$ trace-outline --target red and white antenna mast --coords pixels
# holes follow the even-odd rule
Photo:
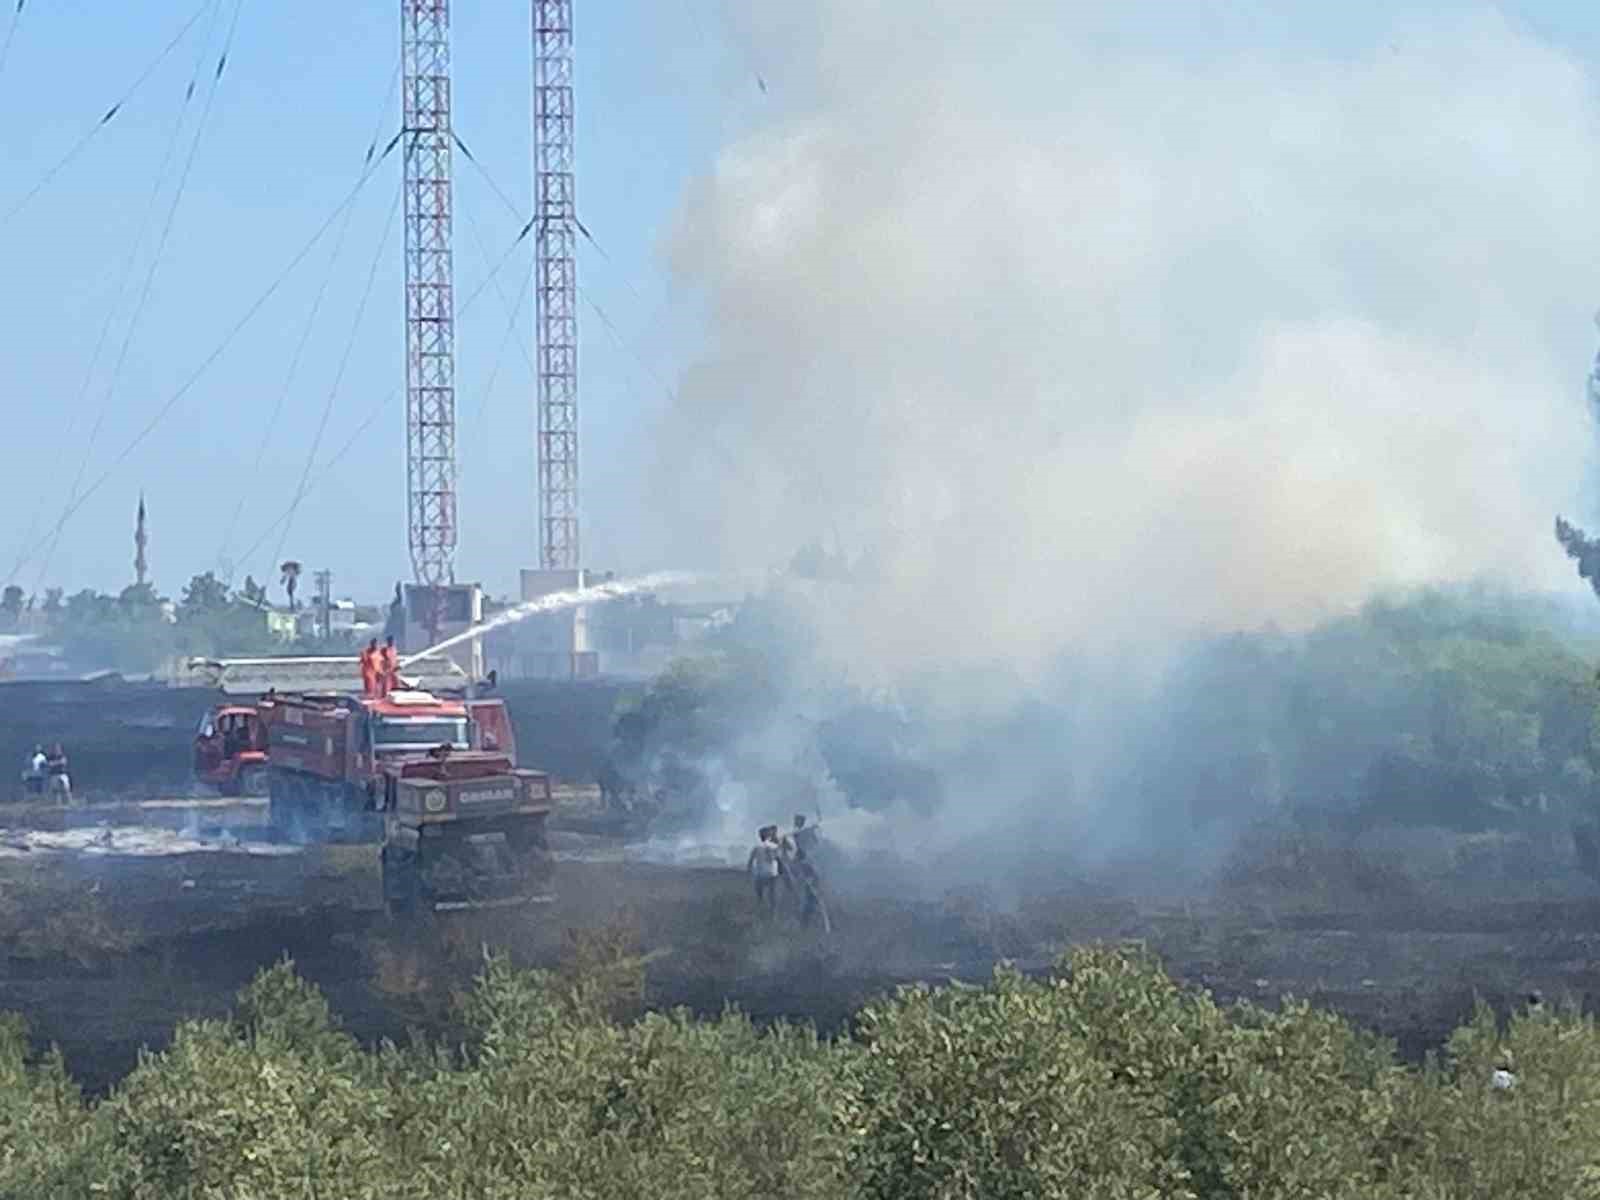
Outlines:
[[[452,138],[448,0],[402,0],[403,128],[407,374],[407,459],[409,548],[417,583],[430,586],[452,583],[456,538],[456,489],[453,298],[452,281]]]
[[[575,210],[573,48],[572,0],[532,0],[532,26],[534,65],[535,230],[537,235],[536,298],[539,509],[541,567],[546,570],[568,570],[580,567],[579,515],[577,286],[575,253],[578,228]]]

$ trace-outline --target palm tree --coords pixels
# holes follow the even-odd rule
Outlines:
[[[296,607],[295,594],[298,580],[302,567],[298,561],[291,560],[283,562],[280,568],[282,576],[281,582],[287,594],[289,607],[292,612]]]

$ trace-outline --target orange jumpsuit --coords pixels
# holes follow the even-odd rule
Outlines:
[[[394,646],[386,645],[379,650],[380,677],[379,681],[380,695],[386,695],[398,686],[398,653]]]
[[[380,665],[380,653],[369,647],[362,650],[360,657],[360,668],[364,694],[369,697],[375,697],[381,695],[379,687]]]

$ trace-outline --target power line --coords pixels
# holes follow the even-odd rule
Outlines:
[[[381,154],[299,250],[224,336],[220,342],[190,374],[97,479],[63,514],[52,531],[24,556],[18,567],[26,564],[44,545],[138,448],[178,403],[217,361],[247,325],[307,256],[347,207],[352,204],[367,181],[400,141],[401,134],[396,133]]]
[[[258,440],[248,479],[240,488],[233,513],[225,530],[218,553],[219,566],[225,559],[245,503],[258,478],[266,447],[298,374],[299,366],[312,332],[354,217],[355,208],[352,204],[346,211],[328,264],[308,312],[289,363],[283,386],[276,398],[262,435]],[[370,165],[378,148],[378,141],[400,80],[400,65],[396,62],[363,162],[363,171]]]
[[[477,422],[482,416],[492,396],[508,347],[516,330],[533,281],[532,270],[523,272],[522,282],[514,305],[507,303],[504,291],[498,282],[481,228],[470,208],[461,203],[460,210],[465,213],[476,245],[507,313],[507,322],[496,351],[488,378],[478,395],[469,418],[469,425]],[[518,345],[532,375],[536,377],[537,372],[525,340],[518,339]]]
[[[134,337],[147,306],[212,109],[235,35],[244,0],[236,0],[233,14],[204,103],[139,295],[125,331],[96,420],[86,444],[69,495],[69,502],[75,497],[125,364]],[[59,543],[60,529],[41,564],[34,592],[38,590]],[[185,110],[193,94],[196,80],[192,79],[184,100]],[[213,12],[221,11],[218,3]]]
[[[515,303],[512,307],[492,364],[490,373],[474,409],[471,420],[476,422],[482,414],[492,394],[507,348],[516,330],[533,281],[533,272],[523,272],[523,281]],[[534,370],[532,360],[527,351],[526,342],[519,342],[525,361],[529,364],[530,372]]]
[[[509,315],[512,310],[510,303],[494,269],[480,226],[470,208],[461,204],[461,210],[467,216],[468,225],[485,265],[489,272],[486,278],[491,281],[504,309]],[[532,358],[528,351],[526,343],[520,343],[523,355],[530,369],[535,370]],[[531,284],[532,272],[526,274],[526,280]]]
[[[620,331],[601,307],[586,291],[580,288],[580,294],[585,303],[589,305],[620,348],[634,358],[636,362],[669,397],[676,400],[675,388],[658,374],[637,349],[623,337]]]
[[[746,66],[763,95],[768,93],[767,83],[757,65],[754,54],[741,37],[733,36],[728,39],[736,44]],[[685,7],[688,11],[697,36],[703,41],[709,42],[695,0],[685,0]],[[731,21],[729,22],[731,34]]]
[[[497,183],[471,152],[460,137],[452,131],[452,137],[456,146],[468,161],[472,165],[479,171],[486,183],[508,209],[520,217],[520,211],[517,205]]]
[[[0,74],[2,74],[19,24],[21,14],[25,6],[26,0],[17,0],[10,20],[4,40],[0,42]]]
[[[342,446],[317,468],[305,488],[306,496],[316,490],[365,435],[383,414],[399,397],[401,389],[395,386],[377,400]],[[531,219],[525,223],[507,248],[457,310],[458,319],[464,317],[498,277],[534,227],[535,221]],[[579,290],[586,302],[595,310],[603,325],[616,343],[672,399],[676,399],[676,391],[651,367],[638,350],[629,344],[604,311],[593,300]],[[246,560],[293,515],[292,505],[264,528],[240,557]],[[514,307],[506,335],[513,330],[532,277],[530,272],[525,276],[522,296]],[[726,448],[712,442],[707,443],[721,456],[731,462],[735,458]],[[490,387],[498,371],[498,364],[490,379]]]
[[[762,95],[768,95],[768,85],[758,64],[753,50],[745,40],[733,27],[732,20],[728,12],[724,11],[723,17],[731,35],[731,39],[736,45]]]
[[[574,215],[573,221],[580,234],[608,265],[617,270],[623,284],[641,305],[648,308],[648,303],[630,278],[604,248],[580,219]],[[490,174],[485,166],[473,156],[457,135],[455,144],[471,165],[479,172],[485,183],[511,214],[520,220],[522,211]]]
[[[580,284],[575,288],[582,301],[590,307],[614,342],[663,392],[675,404],[678,400],[677,389],[655,369],[635,344],[625,337],[617,326],[585,287]],[[493,192],[507,205],[514,215],[519,216],[503,189],[497,186],[481,163],[476,162],[462,145],[463,153],[481,173]],[[729,463],[736,463],[736,456],[720,443],[714,432],[708,432],[703,442]],[[597,240],[580,222],[576,222],[581,233],[598,252],[610,262],[616,265]],[[637,291],[629,284],[629,290],[643,302]],[[487,395],[479,403],[486,402]]]
[[[675,389],[663,379],[635,348],[625,339],[613,321],[582,285],[577,285],[579,297],[593,310],[616,343],[672,398],[676,398]],[[520,218],[520,214],[506,192],[499,187],[482,164],[476,160],[458,140],[458,145],[463,154],[480,173],[490,188],[514,216]],[[617,265],[582,222],[575,221],[580,233],[609,264]],[[632,294],[644,304],[643,298],[624,276],[624,282]],[[468,212],[469,224],[473,220]]]
[[[7,224],[27,206],[65,167],[69,165],[118,114],[123,107],[159,67],[216,0],[205,0],[201,5],[136,79],[106,111],[92,127],[37,181],[33,187],[0,218],[0,224]]]
[[[377,401],[343,446],[319,467],[305,490],[307,494],[314,490],[344,458],[378,419],[399,397],[402,388],[394,387]],[[470,293],[457,311],[457,319],[464,317],[516,253],[534,227],[531,219],[524,225],[485,278]],[[292,505],[263,530],[257,538],[240,557],[247,560],[292,514]]]
[[[531,271],[525,273],[516,301],[508,317],[507,324],[493,361],[491,371],[473,414],[473,421],[481,416],[494,389],[507,346],[516,330],[532,284],[533,275]],[[527,354],[526,343],[519,343],[522,347],[524,357],[532,370],[531,357]]]
[[[274,563],[279,562],[283,546],[289,534],[295,513],[306,492],[307,484],[354,346],[372,292],[378,269],[391,234],[395,216],[401,207],[404,185],[403,180],[396,192],[380,241],[369,268],[365,288],[358,304],[352,327],[322,411],[318,427],[312,443],[273,558]]]
[[[169,168],[176,151],[184,119],[204,62],[205,46],[204,42],[175,120],[155,177],[155,182],[141,218],[136,234],[125,259],[109,306],[95,343],[80,387],[69,412],[65,433],[57,445],[50,479],[59,478],[66,449],[76,425],[78,414],[88,393],[137,260],[138,252],[153,219]],[[40,489],[27,530],[22,540],[23,553],[35,534],[44,505],[44,489]],[[72,499],[87,463],[87,450],[67,495],[68,503]],[[101,425],[97,419],[91,438],[91,444]],[[220,0],[213,0],[214,12],[220,9]],[[103,404],[99,414],[103,420],[105,408]]]
[[[678,399],[677,389],[655,369],[636,346],[624,336],[606,312],[580,283],[575,289],[582,301],[590,307],[614,342],[675,404]],[[519,220],[520,215],[505,191],[497,185],[484,166],[458,141],[458,145],[463,154],[480,173],[493,192]],[[597,240],[583,224],[575,219],[575,223],[582,235],[607,262],[616,265]],[[736,460],[733,454],[718,443],[714,435],[709,435],[704,442],[730,463]],[[624,276],[624,283],[642,304],[644,299]],[[486,402],[487,395],[479,403]]]

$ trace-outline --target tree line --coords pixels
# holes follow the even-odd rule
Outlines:
[[[1195,638],[1175,652],[1155,688],[1119,694],[1089,657],[1064,655],[1026,679],[1004,669],[928,669],[903,676],[892,691],[871,691],[819,671],[814,627],[804,601],[778,592],[746,603],[733,624],[623,703],[612,725],[611,771],[637,788],[705,798],[730,777],[810,812],[819,785],[850,806],[879,809],[902,803],[926,813],[1002,782],[1009,798],[1044,815],[1066,806],[1075,785],[1114,794],[1118,808],[1175,828],[1249,822],[1273,812],[1352,829],[1396,823],[1472,832],[1586,817],[1600,803],[1600,640],[1544,600],[1478,589],[1432,589],[1382,599],[1302,633],[1261,630]],[[1091,785],[1073,784],[1091,756],[1097,768]]]
[[[267,587],[248,575],[237,591],[211,571],[193,575],[174,602],[148,584],[131,584],[114,594],[85,588],[69,595],[59,587],[47,588],[37,605],[15,584],[0,590],[0,632],[35,632],[59,647],[72,664],[133,674],[152,672],[174,657],[195,655],[218,656],[328,651],[330,639],[310,637],[282,638],[270,629],[266,615],[269,610]],[[281,580],[291,613],[297,608],[296,589],[301,567],[296,561],[283,563]],[[335,653],[354,648],[354,640],[335,636]]]

